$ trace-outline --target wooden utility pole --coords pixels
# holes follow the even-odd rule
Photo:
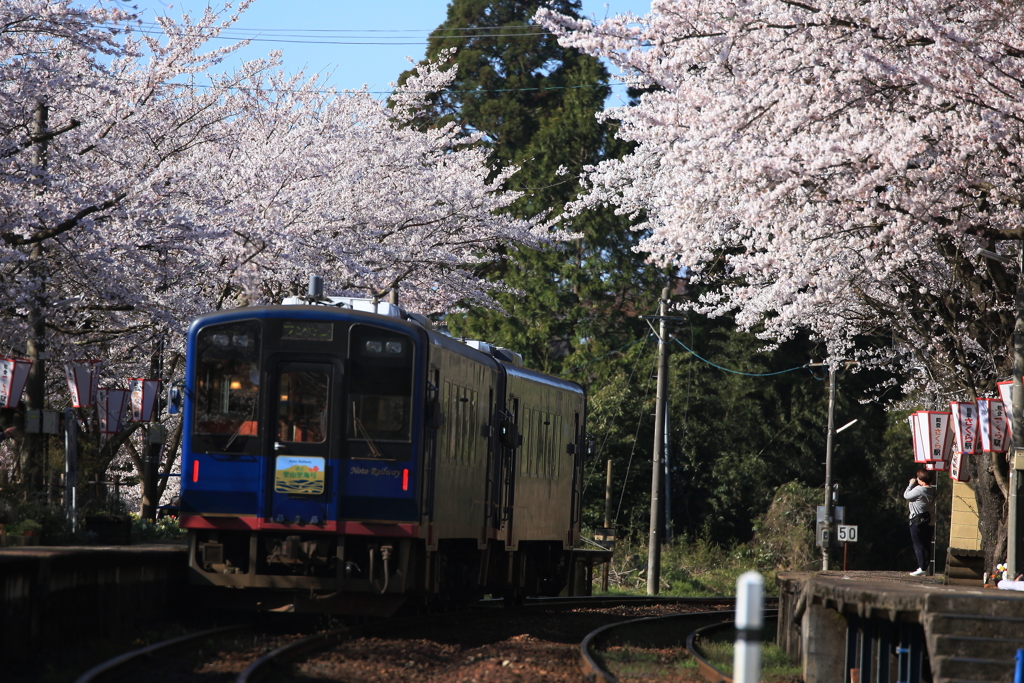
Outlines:
[[[670,289],[663,287],[659,310],[659,333],[657,386],[653,453],[648,568],[647,595],[658,595],[660,591],[660,556],[662,535],[661,530],[663,516],[662,511],[664,484],[664,430],[667,395],[668,365],[668,354],[666,320]]]

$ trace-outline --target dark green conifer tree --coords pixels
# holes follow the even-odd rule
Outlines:
[[[557,217],[579,191],[578,176],[583,167],[626,152],[626,146],[614,138],[614,125],[596,120],[610,91],[608,72],[598,60],[564,47],[531,21],[542,1],[452,0],[445,23],[430,35],[427,57],[433,59],[447,48],[456,48],[457,78],[448,90],[435,98],[432,125],[456,120],[466,131],[482,133],[497,169],[515,164],[521,167],[509,186],[525,195],[510,208],[513,214],[524,217],[545,213]],[[510,289],[496,297],[502,311],[472,305],[464,314],[447,317],[452,334],[486,340],[521,352],[530,367],[556,373],[577,367],[642,335],[646,327],[636,319],[634,313],[652,311],[666,275],[644,264],[643,256],[632,249],[642,236],[629,230],[629,221],[607,209],[575,219],[569,227],[583,238],[538,249],[512,248],[500,253],[481,271],[481,275]],[[580,0],[557,0],[552,7],[565,14],[579,14]]]

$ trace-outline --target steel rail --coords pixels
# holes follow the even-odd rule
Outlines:
[[[602,650],[615,643],[636,644],[638,638],[647,643],[656,643],[668,647],[685,647],[697,659],[699,672],[708,680],[716,683],[731,682],[689,647],[694,634],[712,628],[732,628],[734,610],[695,612],[636,619],[606,625],[588,634],[581,645],[581,669],[586,679],[606,683],[620,683],[601,655]],[[698,598],[690,604],[722,604],[725,600],[719,599]],[[776,609],[768,609],[765,614],[776,613]],[[708,678],[717,674],[720,678]]]
[[[733,683],[731,677],[718,669],[705,658],[697,645],[697,639],[716,631],[733,627],[733,622],[729,621],[700,628],[690,633],[686,640],[686,648],[689,653],[698,663],[698,674],[708,683]],[[777,619],[777,610],[765,610],[765,620]]]
[[[327,648],[347,637],[352,637],[353,632],[347,629],[338,629],[312,635],[282,646],[255,660],[236,678],[236,683],[256,683],[291,661],[305,654]]]
[[[650,627],[656,627],[662,639],[667,633],[677,633],[679,628],[666,628],[666,624],[673,622],[681,622],[684,634],[696,627],[731,620],[734,615],[734,610],[721,610],[719,611],[694,612],[657,617],[640,618],[606,625],[588,634],[580,646],[581,656],[581,669],[587,680],[593,680],[605,683],[619,683],[619,679],[612,672],[600,653],[603,648],[614,642],[629,642],[629,638],[645,631]],[[705,598],[705,604],[714,604],[721,601],[710,601]]]
[[[243,631],[252,627],[240,624],[230,626],[214,628],[169,639],[121,655],[93,667],[75,679],[75,683],[98,683],[111,676],[119,674],[155,654],[165,652],[181,646],[186,646],[214,635],[221,635],[234,631]]]

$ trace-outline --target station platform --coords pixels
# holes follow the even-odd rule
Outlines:
[[[0,656],[8,660],[19,660],[45,643],[73,643],[85,637],[128,632],[164,615],[179,599],[187,580],[187,545],[176,543],[106,546],[25,546],[0,548]]]
[[[950,683],[984,683],[1014,680],[1015,655],[1018,648],[1024,648],[1024,593],[970,585],[943,585],[943,577],[913,577],[901,572],[831,572],[807,573],[784,572],[779,574],[779,620],[777,642],[794,660],[803,661],[804,683],[830,683],[858,681],[862,683],[917,683],[927,681]]]

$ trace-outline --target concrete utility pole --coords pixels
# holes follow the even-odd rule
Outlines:
[[[857,365],[856,361],[839,361],[832,365],[824,363],[809,363],[806,367],[827,367],[829,386],[829,395],[827,427],[824,516],[823,529],[817,529],[818,537],[821,542],[822,558],[822,570],[826,572],[829,568],[831,537],[834,527],[835,515],[833,495],[833,457],[834,439],[836,432],[834,421],[834,414],[836,397],[837,365],[842,365],[844,369]],[[844,425],[843,429],[853,424]]]
[[[659,334],[656,409],[652,466],[652,478],[647,591],[647,595],[658,595],[660,590],[660,563],[662,512],[662,505],[664,486],[664,467],[663,458],[665,438],[664,430],[667,395],[668,365],[668,352],[666,320],[670,291],[667,287],[663,288],[659,310]]]
[[[604,523],[605,535],[612,526],[612,506],[613,464],[612,458],[607,460],[605,499]],[[601,589],[604,593],[608,591],[609,581],[610,562],[606,562],[603,566],[601,585]]]
[[[827,538],[822,537],[822,570],[826,572],[829,568],[831,537],[834,515],[832,491],[832,471],[834,436],[835,432],[834,425],[834,412],[836,393],[836,369],[830,365],[829,370],[829,397],[827,431],[825,485],[825,523],[829,533]]]

